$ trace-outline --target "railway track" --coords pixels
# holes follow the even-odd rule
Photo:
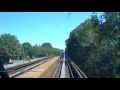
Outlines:
[[[52,78],[70,78],[68,67],[68,66],[65,59],[65,55],[64,53],[61,57],[61,58],[58,63],[58,64],[55,69],[51,77]]]
[[[6,69],[6,72],[8,72],[9,78],[13,78],[17,76],[26,72],[29,72],[30,69],[37,67],[37,66],[46,62],[50,60],[56,56],[51,56],[53,57],[49,57],[39,60],[38,60],[31,62],[20,65],[13,67],[9,67],[11,68]]]
[[[71,73],[72,71],[69,64],[67,59],[66,58],[65,67],[66,71],[65,76],[67,78],[71,78],[72,73],[71,75]]]
[[[61,54],[60,56],[56,57],[55,56],[49,57],[43,59],[28,63],[26,63],[22,65],[20,65],[6,69],[6,73],[7,71],[9,75],[9,78],[88,78],[78,66],[69,58],[65,56],[65,53]]]
[[[60,56],[57,56],[52,59],[40,65],[39,65],[36,67],[32,69],[31,69],[27,72],[20,75],[14,78],[51,78],[51,75],[57,65],[60,58]]]
[[[66,57],[66,61],[69,69],[70,78],[88,78],[80,68],[71,60],[67,58]]]
[[[61,59],[60,59],[58,64],[55,69],[51,77],[54,78],[88,78],[83,72],[72,60],[68,59],[69,58],[64,56],[66,55],[64,54]]]
[[[52,78],[88,78],[78,66],[71,60],[66,56],[65,57],[65,52],[62,56],[61,61],[60,59],[59,63],[54,72]]]
[[[54,70],[53,74],[52,74],[51,78],[60,78],[60,76],[62,65],[62,60],[61,58],[58,62],[58,64]]]

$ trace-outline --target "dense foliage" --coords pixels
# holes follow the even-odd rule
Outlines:
[[[62,51],[59,49],[55,48],[54,49],[50,43],[43,43],[42,46],[38,45],[36,45],[32,46],[29,42],[25,42],[22,44],[21,44],[15,35],[7,34],[4,34],[0,35],[0,59],[2,59],[6,62],[8,63],[10,59],[14,60],[18,60],[27,59],[40,57],[47,56],[56,55],[60,53]]]
[[[69,37],[66,41],[66,52],[69,57],[78,64],[81,69],[89,76],[87,77],[94,77],[101,78],[99,77],[107,78],[111,78],[109,77],[115,78],[120,77],[120,12],[105,12],[100,16],[102,17],[98,18],[96,13],[94,13],[92,14],[90,19],[87,19],[71,32]]]
[[[7,34],[2,34],[0,37],[0,57],[6,61],[7,63],[10,58],[15,59],[20,59],[24,58],[24,51],[16,36],[15,35]]]

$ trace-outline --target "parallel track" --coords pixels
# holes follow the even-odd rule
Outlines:
[[[51,77],[52,78],[60,78],[60,76],[62,65],[62,59],[60,59],[57,66],[54,71]]]
[[[48,57],[43,59],[32,62],[21,65],[20,65],[13,67],[7,69],[6,71],[8,72],[9,76],[9,78],[13,78],[23,73],[28,72],[29,72],[30,69],[37,67],[37,66],[46,62],[50,60],[56,56],[51,56],[53,57]]]
[[[69,59],[71,58],[65,57],[65,56],[64,52],[61,56],[61,57],[55,65],[54,66],[56,67],[52,68],[55,70],[51,70],[51,78],[88,78],[78,66],[71,60]],[[24,64],[13,67],[6,69],[5,73],[6,72],[8,72],[9,76],[9,78],[13,78],[19,76],[19,75],[24,73],[27,72],[31,72],[30,70],[50,60],[56,56],[51,56],[53,57],[49,57],[39,60],[38,60]]]
[[[67,58],[65,59],[67,59],[67,63],[69,68],[70,76],[70,78],[88,78],[78,66],[71,60]]]
[[[52,76],[52,78],[88,78],[83,72],[72,60],[68,59],[69,58],[64,56],[66,55],[64,54],[58,64]]]

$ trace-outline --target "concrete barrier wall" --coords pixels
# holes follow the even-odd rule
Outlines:
[[[53,73],[59,62],[60,58],[61,57],[57,57],[55,62],[51,65],[50,66],[50,67],[45,70],[39,77],[40,78],[51,78],[51,76]]]

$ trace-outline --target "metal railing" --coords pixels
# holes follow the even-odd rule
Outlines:
[[[88,78],[80,68],[71,60],[70,61],[70,57],[69,60],[67,57],[68,62],[69,70],[71,77],[72,78]]]

